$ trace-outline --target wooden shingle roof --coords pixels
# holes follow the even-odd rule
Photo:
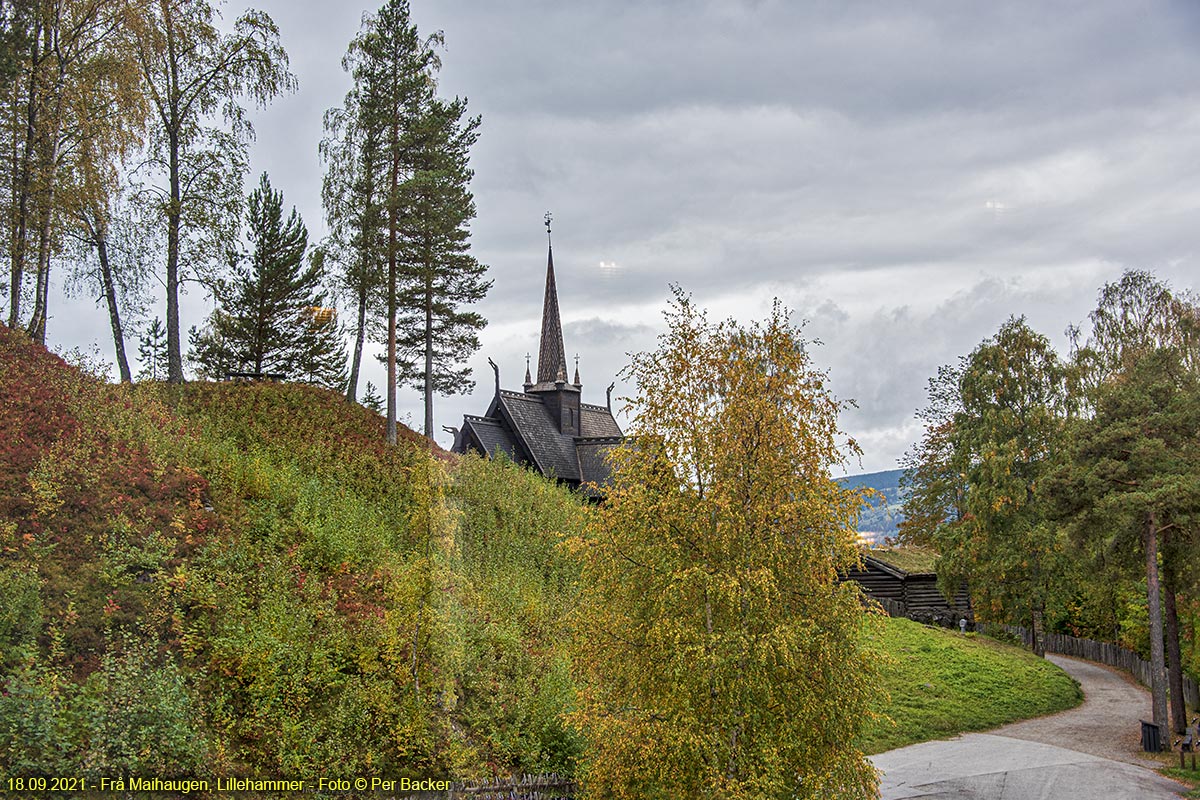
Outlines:
[[[460,441],[474,445],[485,454],[492,456],[498,451],[503,453],[511,460],[518,462],[526,459],[519,445],[514,440],[507,426],[495,419],[477,416],[464,416],[464,423],[459,437]]]
[[[538,396],[508,391],[500,391],[500,405],[514,430],[533,458],[540,471],[566,481],[579,482],[580,478],[577,458],[574,445],[574,437],[560,433],[542,398]]]

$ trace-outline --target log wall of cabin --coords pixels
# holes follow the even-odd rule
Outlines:
[[[969,599],[965,586],[957,593],[952,602],[948,602],[937,586],[936,576],[931,574],[909,575],[902,579],[869,564],[865,564],[863,569],[849,571],[844,577],[858,582],[869,596],[879,599],[886,599],[904,603],[908,614],[943,614],[951,612],[972,618]]]
[[[865,592],[872,597],[892,599],[901,602],[905,602],[903,582],[898,578],[867,563],[862,570],[850,570],[844,577],[854,580],[860,584]]]

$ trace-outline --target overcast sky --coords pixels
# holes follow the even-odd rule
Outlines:
[[[778,296],[823,344],[814,351],[839,397],[858,402],[841,423],[866,451],[848,472],[890,469],[920,433],[912,413],[923,404],[926,379],[1019,314],[1061,346],[1065,325],[1084,320],[1100,286],[1130,267],[1150,268],[1177,288],[1194,287],[1200,220],[1200,6],[1191,2],[809,2],[503,2],[411,0],[421,32],[445,32],[441,94],[464,96],[483,121],[472,159],[477,207],[471,246],[496,283],[479,309],[490,321],[472,363],[478,384],[473,396],[438,399],[436,425],[460,425],[463,413],[483,413],[493,390],[487,356],[499,363],[505,388],[520,389],[527,351],[536,355],[545,268],[544,212],[553,212],[556,270],[568,357],[579,355],[585,402],[599,402],[631,352],[654,347],[671,283],[678,283],[716,318],[761,319]],[[323,0],[273,0],[257,4],[277,22],[300,89],[252,115],[257,131],[248,184],[264,169],[304,218],[315,241],[326,231],[320,205],[322,113],[340,104],[350,83],[339,62],[369,6]],[[111,353],[104,308],[55,296],[48,336],[61,349],[95,343]],[[184,327],[201,323],[209,307],[195,289],[184,302]],[[423,414],[415,391],[401,389],[401,411],[417,426]],[[381,386],[383,370],[371,362],[366,376]],[[243,9],[237,2],[224,7],[229,20]]]

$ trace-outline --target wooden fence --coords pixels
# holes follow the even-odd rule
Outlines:
[[[576,796],[577,786],[573,781],[556,774],[515,777],[506,781],[457,783],[449,791],[443,796],[449,800],[573,800]]]
[[[565,777],[553,774],[515,776],[505,779],[494,779],[490,781],[453,782],[448,790],[420,790],[403,792],[395,796],[404,800],[574,800],[578,795],[578,788],[575,782]]]
[[[1043,636],[1043,643],[1047,652],[1076,657],[1098,662],[1119,668],[1130,673],[1146,686],[1151,685],[1152,669],[1150,663],[1131,650],[1114,644],[1074,637],[1068,635],[1050,633]],[[1192,678],[1187,675],[1183,676],[1184,689],[1183,694],[1187,705],[1194,709],[1200,709],[1200,691]],[[1018,637],[1028,647],[1032,648],[1032,631],[1020,626],[1002,626],[1011,634]]]

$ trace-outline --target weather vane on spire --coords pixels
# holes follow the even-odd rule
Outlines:
[[[551,232],[551,227],[552,215],[548,210],[545,215],[545,221],[544,223],[547,230],[548,237]]]

